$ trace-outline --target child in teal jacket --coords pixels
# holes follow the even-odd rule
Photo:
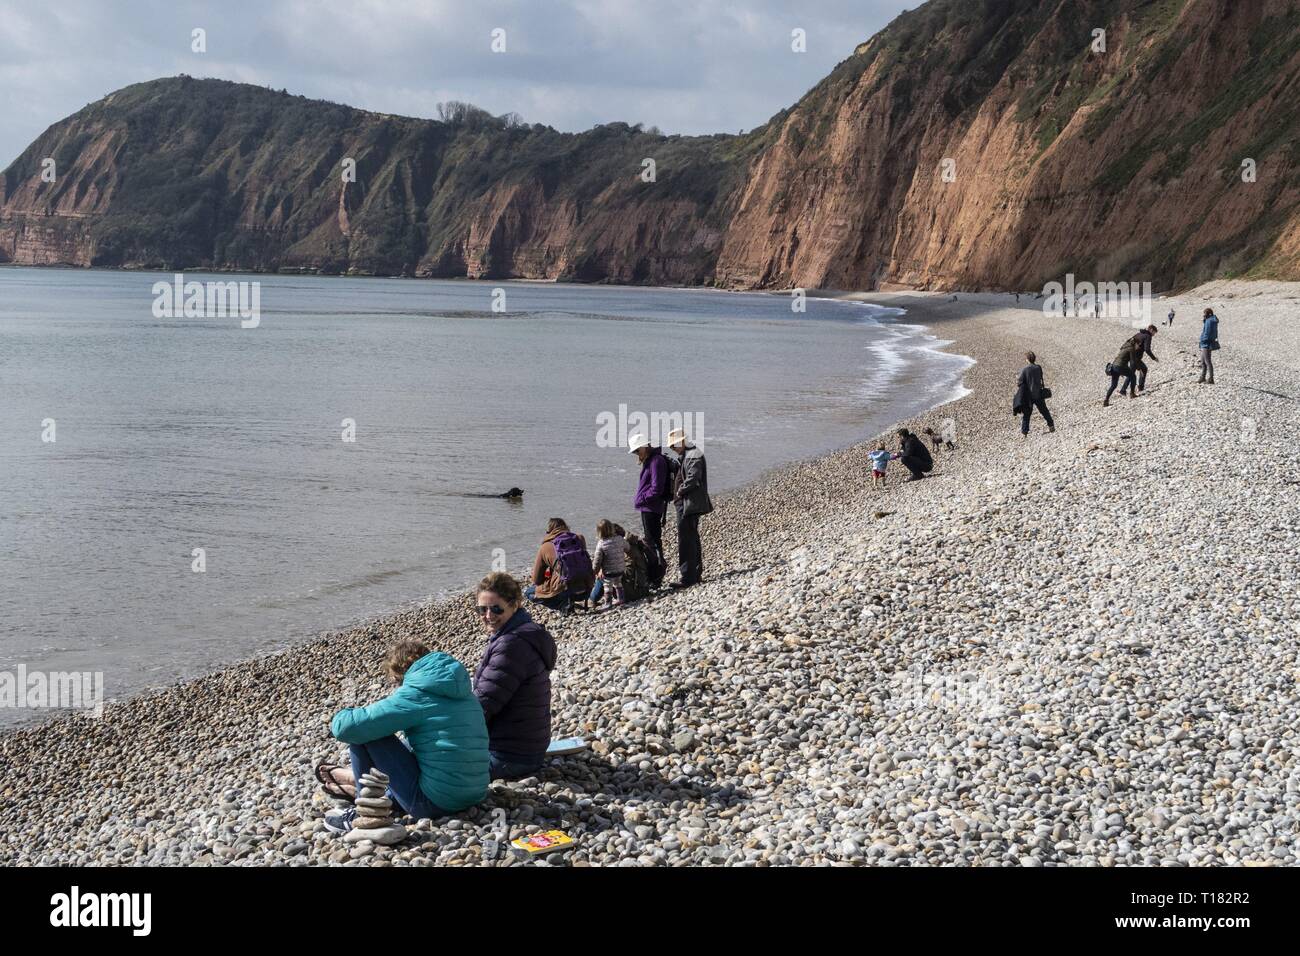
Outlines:
[[[401,641],[386,657],[385,668],[399,687],[387,698],[369,706],[344,709],[334,716],[330,731],[335,738],[350,745],[351,775],[343,768],[317,768],[330,793],[347,798],[354,796],[356,779],[374,767],[390,777],[388,797],[415,818],[437,818],[469,807],[484,799],[489,781],[488,735],[482,707],[473,693],[468,671],[453,656],[431,650],[420,641]],[[350,829],[354,814],[351,809],[327,818],[329,828],[343,833]],[[405,742],[395,735],[402,731]]]

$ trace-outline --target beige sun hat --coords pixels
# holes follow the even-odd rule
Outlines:
[[[650,447],[650,443],[644,434],[637,433],[632,435],[629,440],[629,454],[634,453],[641,448]]]
[[[672,446],[680,443],[684,443],[688,440],[684,429],[674,429],[668,433],[665,441],[667,445]]]

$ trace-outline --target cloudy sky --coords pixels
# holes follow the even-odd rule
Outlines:
[[[8,165],[44,128],[113,90],[132,83],[182,73],[248,82],[384,112],[434,118],[438,101],[465,100],[497,114],[510,111],[568,132],[615,120],[656,125],[668,133],[734,132],[754,127],[796,100],[857,46],[917,0],[377,0],[98,0],[0,0],[0,169]],[[791,52],[791,33],[796,27],[806,32],[807,53]],[[193,29],[206,30],[207,53],[191,52]],[[506,53],[491,52],[492,30],[505,30]]]

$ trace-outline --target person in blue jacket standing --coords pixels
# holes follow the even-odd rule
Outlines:
[[[1218,332],[1219,319],[1211,308],[1205,308],[1203,326],[1199,342],[1201,369],[1200,383],[1214,384],[1214,371],[1212,359],[1212,352],[1219,349]]]
[[[482,801],[489,785],[488,734],[482,708],[474,694],[467,670],[455,657],[432,650],[420,641],[402,640],[385,657],[385,669],[397,688],[390,696],[370,706],[347,708],[336,714],[331,723],[331,735],[350,746],[351,769],[321,765],[316,772],[330,795],[347,800],[355,799],[356,780],[374,767],[390,778],[387,795],[404,812],[419,819],[444,817]],[[326,814],[326,828],[343,834],[352,829],[357,808],[349,807]]]

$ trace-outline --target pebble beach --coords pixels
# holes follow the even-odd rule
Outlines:
[[[322,826],[329,803],[311,774],[315,764],[346,753],[327,733],[334,712],[382,696],[380,660],[394,640],[415,636],[473,666],[484,644],[467,596],[388,617],[105,708],[102,718],[69,717],[0,735],[0,864],[17,865],[676,866],[884,865],[1095,866],[1294,865],[1300,856],[1300,344],[1300,284],[1219,283],[1155,304],[1153,322],[1175,307],[1175,327],[1158,333],[1145,396],[1102,407],[1103,373],[1132,322],[1045,317],[1030,297],[872,293],[867,300],[898,307],[975,363],[965,375],[966,396],[903,424],[951,433],[956,448],[937,452],[933,477],[911,484],[895,462],[883,490],[873,490],[865,454],[875,441],[774,470],[743,490],[719,497],[703,525],[705,583],[601,614],[563,616],[534,608],[561,648],[553,680],[553,736],[587,736],[591,750],[552,760],[536,778],[492,785],[482,805],[442,821],[403,820],[408,837],[392,846],[345,842]],[[1031,348],[1043,367],[1057,432],[1035,417],[1027,439],[1009,412],[1017,374]],[[1197,385],[1196,342],[1204,305],[1221,316],[1216,385]],[[574,849],[525,862],[506,850],[508,839],[553,827],[575,838]]]

